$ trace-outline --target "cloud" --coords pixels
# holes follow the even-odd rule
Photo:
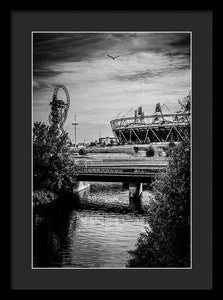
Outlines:
[[[103,48],[103,42],[105,44],[104,35],[100,34],[90,34],[84,33],[80,34],[70,33],[54,34],[34,33],[33,42],[34,68],[39,67],[47,62],[49,64],[62,61],[72,62],[76,61],[76,62],[84,60],[91,59],[91,56],[94,56],[94,53]],[[109,45],[109,41],[106,44],[107,47]]]
[[[52,89],[52,85],[50,83],[39,81],[33,80],[33,86],[34,90],[40,90],[44,91],[42,90],[47,90]]]
[[[110,127],[109,123],[121,110],[124,115],[131,107],[136,108],[140,105],[144,106],[146,113],[154,111],[154,106],[157,102],[166,103],[174,110],[178,104],[177,100],[186,95],[190,88],[190,41],[187,33],[109,33],[39,33],[34,34],[33,53],[33,89],[34,120],[45,120],[50,111],[49,103],[52,98],[54,88],[58,83],[66,86],[70,95],[71,103],[67,120],[64,126],[71,132],[73,131],[71,124],[76,113],[80,122],[79,131],[84,136],[88,136],[89,140],[92,135],[98,137],[99,127],[104,134],[110,135]],[[107,53],[121,56],[114,60],[107,57]]]
[[[34,90],[35,88],[39,88],[40,85],[37,81],[33,81],[33,86]]]
[[[172,46],[185,47],[189,48],[190,46],[190,33],[184,33],[186,34],[181,35],[183,34],[179,34],[178,38],[173,40],[173,41],[170,42],[171,47]]]

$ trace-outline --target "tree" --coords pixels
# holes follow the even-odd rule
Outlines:
[[[85,148],[81,148],[79,151],[79,155],[86,155],[87,153],[86,149]]]
[[[180,112],[190,112],[191,110],[191,90],[186,97],[184,97],[182,101],[178,100],[178,101],[180,105]]]
[[[151,157],[155,155],[155,152],[154,147],[150,146],[148,146],[148,148],[146,150],[146,155],[147,157]]]
[[[67,133],[63,133],[58,137],[50,133],[49,126],[45,124],[40,122],[35,122],[33,128],[33,190],[44,190],[52,192],[59,195],[72,192],[73,183],[75,182],[75,178],[74,174],[75,168],[73,163],[68,154],[70,140]]]
[[[140,235],[135,250],[130,251],[131,257],[128,262],[127,266],[132,267],[189,267],[190,263],[190,140],[189,137],[173,148],[171,154],[168,168],[165,174],[159,175],[153,184],[153,188],[155,199],[151,204],[148,213],[148,219],[149,227],[146,232]]]

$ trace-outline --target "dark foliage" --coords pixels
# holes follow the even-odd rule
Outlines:
[[[79,155],[86,155],[87,152],[85,148],[81,148],[79,151]]]
[[[54,203],[57,198],[57,196],[52,192],[51,192],[44,190],[35,190],[33,193],[33,204],[35,208],[44,206],[45,207],[53,203]]]
[[[49,133],[49,128],[46,124],[39,122],[35,122],[33,129],[33,190],[52,192],[57,195],[61,195],[68,194],[72,193],[72,188],[75,181],[75,167],[72,161],[69,157],[68,153],[69,147],[69,138],[67,133],[63,133],[58,137],[53,136],[55,135]]]
[[[155,152],[154,148],[151,146],[149,146],[146,151],[146,156],[148,157],[150,157],[154,156]]]
[[[149,226],[145,233],[141,234],[138,240],[135,251],[130,251],[131,257],[128,262],[128,267],[190,267],[190,139],[188,138],[171,149],[169,166],[165,174],[159,176],[153,184],[154,200],[151,204],[148,214],[148,222]]]

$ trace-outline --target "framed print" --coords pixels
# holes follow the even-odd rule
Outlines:
[[[212,289],[212,130],[212,11],[166,11],[110,11],[15,12],[11,14],[12,108],[12,224],[12,266],[11,283],[12,289],[51,290],[169,290]]]

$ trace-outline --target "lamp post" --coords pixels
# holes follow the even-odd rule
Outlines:
[[[76,121],[76,116],[75,114],[74,123],[71,124],[75,126],[75,148],[76,146],[76,127],[78,124]]]

